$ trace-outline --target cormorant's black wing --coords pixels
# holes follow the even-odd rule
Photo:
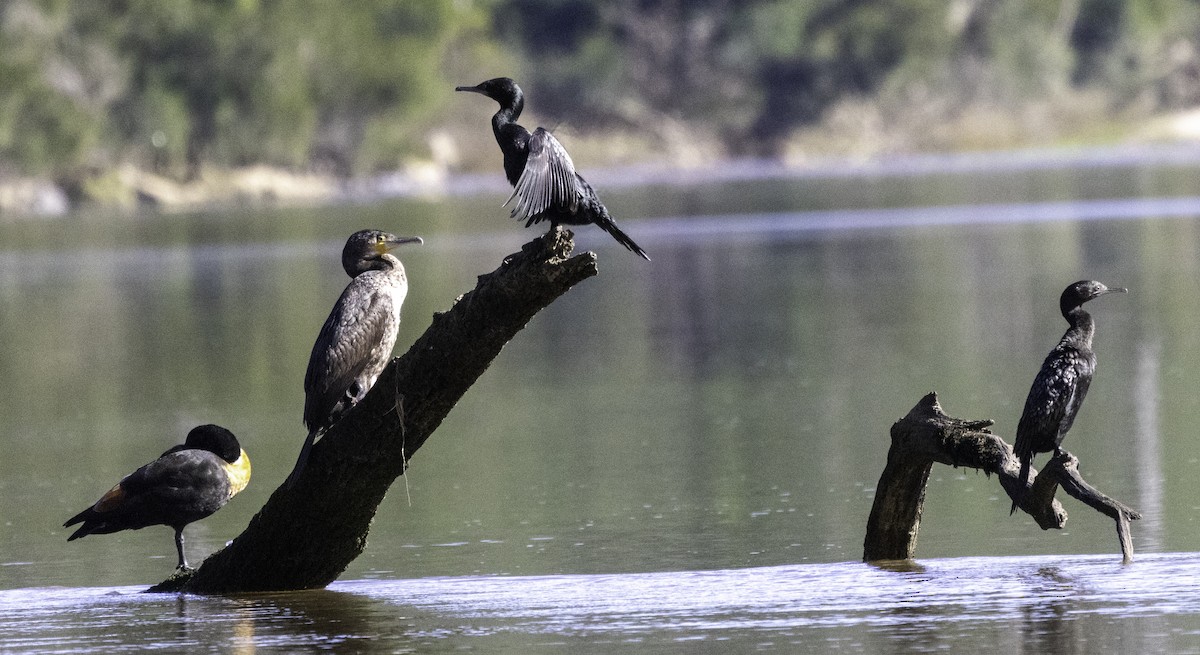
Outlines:
[[[1054,448],[1061,446],[1062,437],[1070,430],[1089,389],[1093,378],[1094,366],[1094,360],[1089,362],[1080,360],[1077,355],[1072,362],[1074,373],[1074,383],[1072,391],[1067,400],[1067,410],[1060,421],[1057,441]]]
[[[1083,355],[1073,349],[1062,349],[1056,348],[1047,357],[1030,390],[1018,427],[1014,450],[1018,456],[1051,451],[1060,444],[1059,436],[1066,433],[1070,428],[1091,383],[1091,372]]]
[[[1035,453],[1056,451],[1060,446],[1063,438],[1070,429],[1090,386],[1095,366],[1094,356],[1091,352],[1064,345],[1060,343],[1047,357],[1031,388],[1017,428],[1014,452],[1021,462],[1019,478],[1023,489],[1028,483],[1032,459]],[[1015,497],[1010,513],[1015,512],[1019,504],[1019,497]]]
[[[504,204],[506,206],[516,198],[516,202],[511,212],[511,217],[527,221],[553,207],[570,214],[575,213],[585,193],[578,180],[572,160],[559,141],[544,129],[539,127],[530,135],[528,143],[528,159],[510,197]]]
[[[306,396],[304,420],[310,429],[327,426],[331,413],[360,375],[380,357],[388,357],[391,352],[391,342],[382,348],[392,310],[390,296],[376,292],[367,273],[356,278],[347,286],[321,330],[312,352],[306,373],[304,385]]]

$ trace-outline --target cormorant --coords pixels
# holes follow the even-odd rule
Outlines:
[[[1017,429],[1014,450],[1021,463],[1019,493],[1023,494],[1029,479],[1031,462],[1035,454],[1046,452],[1060,453],[1060,445],[1071,426],[1091,384],[1096,364],[1092,343],[1096,323],[1081,305],[1104,294],[1128,291],[1124,288],[1109,288],[1100,282],[1084,280],[1074,283],[1065,289],[1060,298],[1060,311],[1070,325],[1058,344],[1047,356],[1030,390]],[[1015,499],[1009,514],[1016,511],[1019,502]]]
[[[213,514],[246,486],[251,476],[250,460],[234,435],[225,428],[211,424],[198,426],[189,432],[184,444],[172,447],[156,459],[126,476],[92,505],[64,523],[64,527],[83,523],[67,540],[73,540],[92,534],[107,534],[130,529],[136,530],[153,525],[166,525],[174,529],[179,569],[188,568],[184,552],[183,528],[187,525]]]
[[[348,237],[342,253],[342,267],[352,279],[340,296],[324,324],[312,349],[304,381],[306,396],[303,421],[309,431],[296,464],[285,484],[290,487],[304,468],[313,442],[365,396],[385,367],[392,353],[400,322],[401,307],[408,289],[404,266],[389,251],[405,243],[424,243],[420,237],[399,237],[377,230],[361,230]]]
[[[493,132],[503,154],[505,175],[515,189],[504,206],[517,199],[510,216],[526,222],[525,227],[544,221],[550,221],[552,228],[561,224],[577,225],[596,224],[628,249],[649,261],[648,254],[627,235],[619,229],[591,186],[578,174],[568,153],[554,136],[539,126],[532,134],[515,122],[523,110],[524,97],[520,87],[509,77],[489,79],[475,86],[459,86],[454,90],[480,93],[498,102],[501,108],[492,118]]]

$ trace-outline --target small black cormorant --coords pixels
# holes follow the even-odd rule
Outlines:
[[[1070,429],[1090,386],[1095,370],[1096,358],[1091,346],[1095,330],[1095,320],[1081,307],[1085,302],[1109,293],[1128,291],[1123,288],[1109,288],[1100,282],[1087,280],[1074,283],[1065,289],[1060,298],[1060,311],[1070,325],[1058,344],[1047,356],[1030,390],[1017,428],[1014,451],[1021,463],[1019,493],[1023,494],[1028,483],[1032,459],[1036,453],[1053,452],[1058,453],[1065,435]],[[1014,499],[1010,514],[1016,511],[1019,501]]]
[[[401,307],[407,294],[408,286],[404,266],[389,251],[405,243],[424,243],[420,237],[400,237],[378,230],[362,230],[349,236],[342,253],[342,267],[352,279],[340,296],[324,324],[312,349],[304,381],[306,396],[303,421],[309,431],[296,464],[285,484],[290,487],[304,468],[314,440],[330,427],[368,392],[390,359],[399,327]]]
[[[92,534],[104,534],[156,525],[165,525],[174,529],[179,569],[186,569],[183,530],[186,525],[213,514],[246,486],[251,476],[250,460],[234,435],[227,429],[214,425],[202,425],[190,430],[184,444],[173,447],[156,459],[126,476],[95,503],[64,523],[64,527],[84,523],[67,540],[74,540]]]
[[[628,249],[649,261],[646,252],[617,226],[591,186],[576,172],[571,158],[558,140],[544,128],[538,127],[532,134],[515,122],[523,110],[524,97],[520,87],[509,77],[489,79],[475,86],[458,86],[455,90],[479,93],[499,102],[500,109],[492,118],[493,132],[503,154],[505,175],[515,189],[505,204],[516,200],[510,216],[526,222],[525,227],[548,220],[552,227],[562,224],[576,225],[595,224]]]

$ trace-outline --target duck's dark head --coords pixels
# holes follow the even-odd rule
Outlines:
[[[1072,310],[1097,297],[1111,293],[1124,293],[1129,291],[1125,288],[1110,288],[1100,282],[1092,280],[1084,280],[1073,283],[1064,290],[1060,298],[1060,309],[1065,318]]]
[[[358,231],[349,237],[343,249],[342,258],[343,268],[349,276],[354,277],[366,271],[386,268],[395,262],[395,258],[384,258],[389,251],[404,243],[424,243],[420,237],[400,237],[378,230],[371,229]]]
[[[238,440],[228,429],[212,424],[208,424],[195,427],[189,432],[184,445],[189,448],[202,449],[213,453],[230,463],[237,461],[242,451]]]
[[[507,77],[500,77],[487,80],[475,86],[459,86],[454,90],[478,93],[486,96],[498,102],[502,108],[516,108],[523,105],[523,93],[515,81]]]

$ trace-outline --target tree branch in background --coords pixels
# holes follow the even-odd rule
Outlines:
[[[986,429],[994,423],[990,420],[966,421],[947,416],[939,405],[936,393],[930,393],[920,400],[907,415],[893,425],[887,463],[877,486],[864,542],[864,561],[898,560],[914,558],[928,477],[934,463],[975,468],[996,476],[1001,486],[1011,499],[1020,498],[1019,507],[1033,518],[1042,529],[1061,529],[1067,520],[1066,512],[1054,497],[1059,485],[1068,494],[1115,519],[1124,561],[1132,561],[1133,551],[1128,522],[1141,518],[1137,511],[1104,495],[1086,483],[1079,474],[1075,457],[1065,452],[1054,457],[1040,474],[1035,469],[1028,491],[1022,489],[1019,474],[1020,464],[1010,445]]]
[[[240,536],[203,562],[194,573],[181,572],[150,590],[200,593],[223,593],[320,588],[335,580],[364,549],[369,526],[390,485],[405,471],[409,460],[512,337],[538,312],[578,283],[598,273],[593,252],[572,257],[572,233],[559,228],[525,245],[520,253],[510,255],[496,271],[479,277],[477,288],[459,298],[448,312],[435,314],[431,325],[403,356],[393,360],[364,399],[331,428],[313,448],[305,470],[292,488],[278,488]]]

